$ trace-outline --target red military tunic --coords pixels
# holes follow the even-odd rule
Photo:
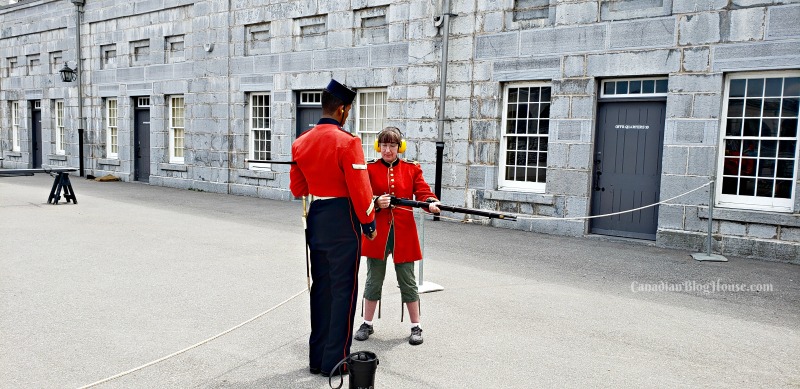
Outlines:
[[[422,259],[413,211],[411,207],[393,207],[377,210],[376,215],[377,236],[373,241],[362,240],[362,255],[372,258],[382,259],[385,252],[390,226],[394,223],[394,247],[392,251],[395,263],[413,262]],[[423,178],[423,173],[418,163],[400,159],[390,165],[381,159],[368,163],[368,172],[374,196],[390,194],[400,198],[415,199],[419,201],[426,201],[430,199],[435,199],[435,195]]]
[[[302,196],[310,194],[321,197],[343,197],[350,198],[359,220],[361,224],[368,224],[373,221],[374,205],[360,139],[333,124],[320,124],[304,133],[292,144],[292,155],[295,162],[290,171],[290,189],[294,196]]]

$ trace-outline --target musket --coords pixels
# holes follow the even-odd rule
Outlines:
[[[511,214],[475,209],[438,204],[438,209],[453,212],[460,213],[483,216],[486,217],[512,221],[516,221],[517,217]],[[431,203],[390,196],[390,204],[393,205],[406,206],[427,209]]]

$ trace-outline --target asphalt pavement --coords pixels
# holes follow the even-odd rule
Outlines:
[[[53,178],[41,173],[31,177],[0,177],[0,388],[80,388],[97,382],[96,388],[327,388],[328,379],[308,373],[307,344],[310,327],[300,201],[286,202],[150,186],[138,183],[98,182],[72,177],[78,204],[46,204]],[[354,341],[353,350],[370,350],[379,356],[375,388],[734,387],[800,388],[800,265],[730,257],[728,262],[697,262],[686,251],[665,249],[641,242],[597,237],[569,238],[443,220],[425,222],[424,280],[442,286],[445,290],[421,295],[423,345],[408,345],[409,322],[400,322],[400,295],[391,269],[386,277],[381,318],[375,321],[375,334],[366,342]],[[362,291],[366,269],[361,267]]]

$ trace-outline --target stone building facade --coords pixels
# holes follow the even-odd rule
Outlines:
[[[443,38],[443,0],[152,0],[125,2],[102,0],[23,0],[0,7],[0,144],[3,167],[84,166],[87,175],[113,174],[125,181],[146,181],[153,185],[290,200],[288,166],[253,161],[290,159],[290,143],[319,116],[318,91],[332,77],[359,91],[348,128],[363,138],[367,156],[375,156],[370,145],[378,129],[391,124],[402,129],[409,143],[406,157],[420,161],[429,182],[434,182],[443,45],[448,45],[442,198],[448,204],[519,213],[519,220],[485,222],[498,227],[575,236],[598,234],[652,240],[658,245],[704,251],[712,181],[715,195],[712,226],[714,252],[787,261],[800,259],[800,197],[798,117],[800,90],[800,0],[450,0],[449,37]],[[65,64],[79,73],[79,80],[64,83],[58,74]],[[586,218],[633,209],[669,199],[669,203],[609,217]],[[78,134],[84,133],[82,154]]]

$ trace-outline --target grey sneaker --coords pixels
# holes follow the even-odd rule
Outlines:
[[[416,327],[411,328],[411,334],[409,338],[409,344],[414,345],[419,345],[423,343],[422,330],[419,326],[414,326]]]
[[[365,323],[362,323],[360,327],[356,333],[354,337],[354,339],[360,341],[364,341],[368,339],[370,335],[374,333],[373,326]]]

